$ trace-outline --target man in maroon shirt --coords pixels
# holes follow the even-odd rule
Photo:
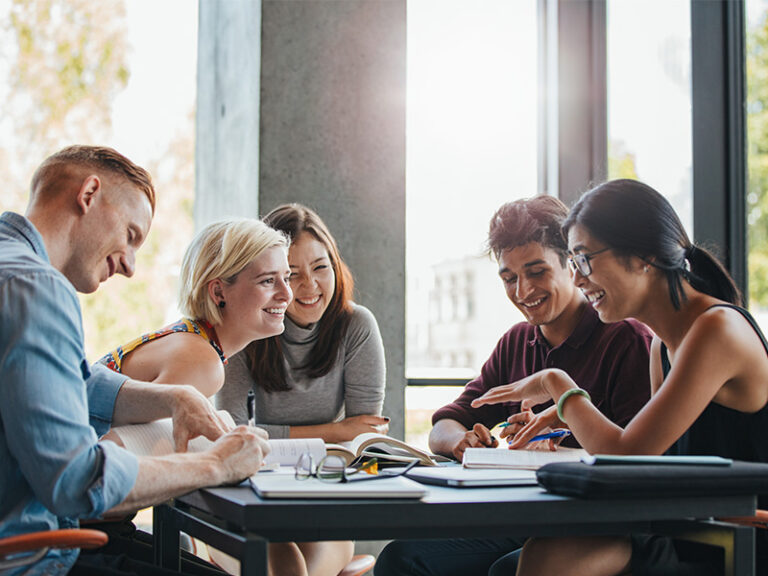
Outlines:
[[[590,396],[597,408],[618,425],[625,426],[650,397],[649,350],[652,334],[643,324],[630,320],[604,325],[573,282],[567,266],[567,245],[559,229],[568,214],[568,208],[555,197],[541,196],[504,204],[491,219],[487,245],[499,263],[499,273],[508,297],[527,320],[514,326],[500,340],[476,379],[472,380],[454,402],[435,412],[429,442],[431,451],[461,460],[466,447],[495,447],[498,443],[489,430],[517,413],[516,424],[507,428],[504,435],[512,433],[528,420],[535,419],[553,428],[563,427],[551,402],[522,412],[518,402],[472,408],[471,402],[492,388],[519,380],[544,368],[555,367],[566,371]],[[486,574],[495,560],[521,546],[522,540],[503,538],[501,534],[499,539],[395,541],[382,550],[375,568],[375,576],[412,575],[447,575]],[[514,573],[514,566],[493,567],[493,572]],[[577,445],[570,437],[563,444]]]

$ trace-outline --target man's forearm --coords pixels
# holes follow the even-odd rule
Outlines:
[[[270,450],[266,433],[255,428],[242,426],[223,436],[208,451],[193,453],[176,453],[161,457],[143,457],[138,460],[138,472],[133,487],[123,501],[108,512],[108,515],[128,512],[159,503],[175,496],[201,488],[239,481],[257,472]]]
[[[221,464],[207,454],[190,454],[184,453],[158,457],[145,457],[139,459],[139,472],[133,488],[123,502],[108,511],[105,516],[129,513],[162,502],[179,495],[204,487],[222,484]]]
[[[116,399],[112,422],[113,426],[148,422],[162,418],[170,417],[173,412],[173,408],[188,391],[185,386],[150,383],[128,379],[121,387]]]
[[[435,424],[429,435],[429,444],[430,450],[434,453],[453,458],[453,449],[464,437],[468,429],[457,421],[450,419],[442,419]]]

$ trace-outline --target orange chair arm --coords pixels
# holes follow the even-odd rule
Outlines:
[[[101,547],[108,542],[108,536],[104,532],[90,529],[61,529],[23,534],[0,539],[0,556],[35,550],[42,548],[78,548],[89,549]]]
[[[768,510],[757,509],[755,516],[743,517],[720,518],[721,521],[737,524],[751,526],[764,529],[768,528]]]

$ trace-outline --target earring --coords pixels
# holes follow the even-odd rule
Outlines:
[[[222,300],[218,303],[218,307],[221,309],[225,308],[226,304],[226,302]]]
[[[645,265],[644,268],[644,273],[647,273],[649,270],[649,265]]]

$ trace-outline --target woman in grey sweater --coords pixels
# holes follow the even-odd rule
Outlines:
[[[385,385],[385,365],[383,344],[375,317],[368,309],[352,302],[353,278],[339,253],[335,240],[319,216],[312,210],[299,204],[285,204],[272,211],[262,219],[268,225],[287,234],[291,240],[288,258],[291,272],[290,284],[294,297],[286,312],[284,333],[280,336],[252,342],[244,351],[232,357],[227,367],[225,384],[215,398],[217,408],[229,410],[238,424],[247,422],[246,400],[248,391],[253,390],[256,396],[255,423],[267,430],[271,438],[321,437],[327,442],[348,441],[365,432],[387,433],[389,419],[381,416]],[[298,543],[306,559],[309,576],[338,573],[352,555],[352,542]]]

